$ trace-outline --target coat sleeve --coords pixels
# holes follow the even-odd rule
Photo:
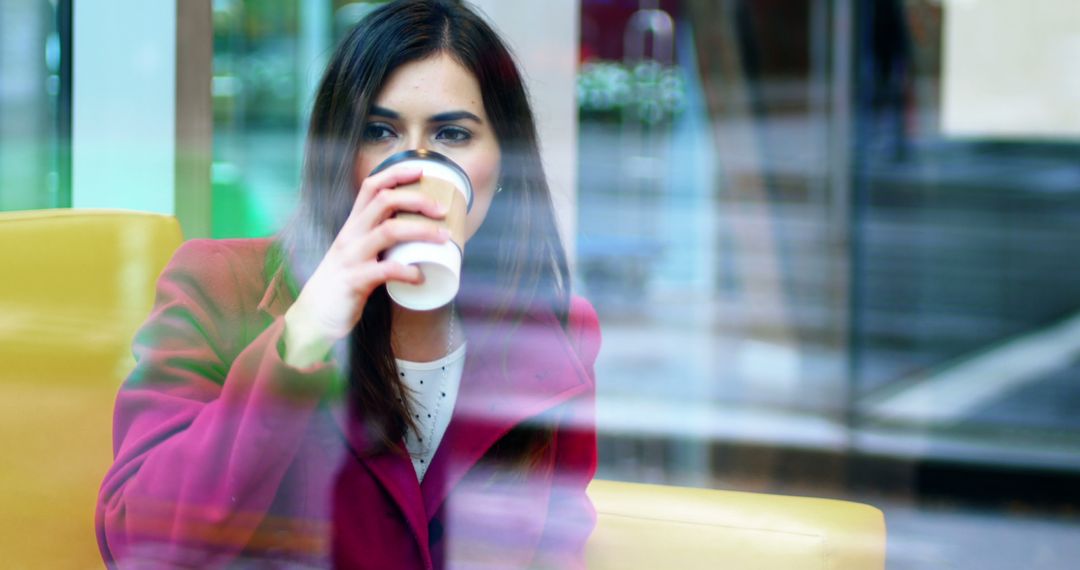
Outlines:
[[[241,331],[257,307],[240,286],[246,276],[234,274],[223,247],[210,240],[192,240],[182,245],[159,278],[154,308],[132,342],[137,365],[119,390],[114,413],[114,463],[102,482],[96,516],[96,530],[103,557],[109,566],[154,566],[212,567],[226,564],[251,541],[256,528],[262,522],[303,439],[309,419],[337,373],[332,362],[322,362],[305,369],[295,369],[281,361],[284,320],[280,316],[244,346],[237,346],[249,337]]]
[[[589,389],[569,401],[555,434],[556,462],[546,527],[533,564],[534,568],[586,569],[585,546],[596,523],[596,512],[585,491],[595,475],[597,467],[597,438],[595,418],[596,388],[595,363],[602,342],[598,318],[591,304],[578,296],[572,302],[568,331],[572,343],[590,380]]]

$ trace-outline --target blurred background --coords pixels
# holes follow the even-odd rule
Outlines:
[[[601,478],[841,498],[871,503],[887,513],[890,568],[1068,568],[1080,557],[1080,4],[1070,0],[568,0],[556,2],[479,2],[514,46],[529,76],[578,291],[597,305],[605,337],[598,372]],[[207,183],[188,188],[181,173],[188,122],[180,80],[190,46],[184,40],[183,9],[116,0],[109,13],[77,13],[71,0],[3,0],[0,12],[0,211],[104,205],[178,213],[189,237],[265,237],[280,227],[296,203],[305,120],[322,64],[339,38],[377,2],[213,0],[209,169]],[[118,136],[127,120],[140,129],[137,138]],[[541,10],[551,27],[526,26]],[[112,64],[108,54],[123,53],[131,65]],[[125,157],[102,164],[101,153]],[[164,191],[164,204],[144,204]]]

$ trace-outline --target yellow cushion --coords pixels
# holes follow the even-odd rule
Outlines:
[[[844,501],[615,482],[596,480],[590,486],[588,492],[598,512],[598,525],[588,545],[587,555],[590,570],[626,570],[671,568],[680,570],[711,569],[739,570],[806,569],[840,570],[851,569],[884,569],[885,531],[883,514],[877,509],[866,505]]]
[[[111,462],[111,411],[118,386],[133,364],[130,348],[132,336],[152,307],[156,278],[182,240],[179,226],[174,217],[136,212],[83,210],[46,210],[0,213],[0,397],[0,447],[4,452],[4,467],[0,471],[0,487],[4,514],[0,523],[0,552],[4,552],[5,566],[23,568],[101,568],[94,535],[93,516],[98,485]]]

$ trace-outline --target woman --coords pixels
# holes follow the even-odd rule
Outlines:
[[[595,515],[584,491],[596,469],[593,363],[599,348],[599,326],[590,304],[569,294],[569,277],[538,152],[534,123],[520,75],[503,43],[483,20],[455,1],[395,1],[374,11],[350,33],[333,56],[316,95],[307,142],[300,207],[295,221],[274,240],[192,240],[179,249],[159,280],[155,309],[134,340],[137,365],[118,395],[115,418],[115,462],[103,482],[96,519],[100,548],[107,563],[115,566],[418,568],[467,567],[579,567]],[[450,157],[470,175],[476,197],[467,219],[468,240],[457,302],[436,311],[413,312],[391,303],[385,291],[387,281],[421,282],[419,270],[380,259],[379,253],[404,240],[446,241],[431,225],[394,218],[396,212],[413,212],[437,219],[445,213],[421,194],[392,189],[421,179],[423,172],[398,166],[370,174],[385,157],[408,149],[426,149]]]

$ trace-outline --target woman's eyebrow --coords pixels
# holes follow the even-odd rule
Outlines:
[[[479,124],[483,124],[483,120],[473,113],[465,110],[456,110],[435,114],[428,118],[428,123],[434,123],[451,122],[461,120],[471,120]],[[401,117],[400,113],[387,108],[375,105],[370,110],[369,115],[381,117],[393,120],[399,120]]]
[[[400,118],[400,114],[396,112],[386,108],[378,106],[372,106],[368,115],[379,116],[384,118],[396,120]]]
[[[427,120],[432,123],[441,122],[449,122],[466,119],[471,120],[479,124],[483,124],[483,121],[476,115],[470,112],[462,110],[440,113],[432,116]]]

